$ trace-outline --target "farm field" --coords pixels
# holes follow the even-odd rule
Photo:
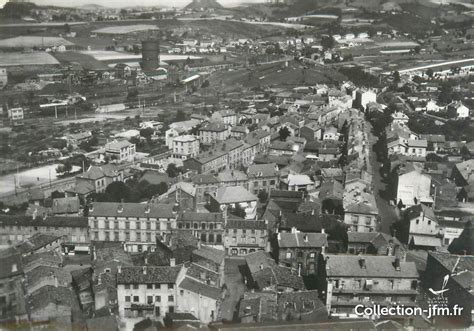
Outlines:
[[[0,53],[0,66],[9,66],[32,65],[55,65],[60,64],[58,60],[50,54],[45,52],[24,53],[18,52],[11,52],[7,53]]]
[[[93,33],[106,34],[126,34],[130,33],[146,31],[153,30],[158,30],[159,28],[155,25],[147,25],[141,24],[143,25],[139,25],[117,26],[111,26],[98,29],[92,31]]]
[[[54,37],[32,36],[19,36],[17,37],[4,39],[0,40],[0,48],[23,48],[46,47],[50,47],[62,45],[66,46],[70,46],[74,45],[73,43],[60,37]]]
[[[214,74],[211,80],[211,86],[223,91],[238,90],[244,87],[249,88],[261,86],[276,86],[280,85],[293,86],[304,84],[333,83],[347,79],[345,76],[330,68],[324,67],[305,67],[297,63],[290,61],[287,68],[283,63],[264,65],[253,67],[251,71],[248,69],[240,69],[232,71],[225,71]]]

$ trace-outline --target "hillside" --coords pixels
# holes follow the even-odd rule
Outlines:
[[[215,9],[221,9],[224,7],[215,0],[194,0],[184,8],[187,10],[196,10]]]

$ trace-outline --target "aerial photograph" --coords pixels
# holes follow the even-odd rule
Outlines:
[[[474,0],[0,0],[0,331],[189,331],[474,330]]]

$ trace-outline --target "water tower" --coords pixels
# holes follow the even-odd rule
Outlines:
[[[156,40],[146,40],[142,42],[142,59],[141,66],[143,71],[151,71],[156,70],[159,66],[160,62],[159,55],[159,42]]]

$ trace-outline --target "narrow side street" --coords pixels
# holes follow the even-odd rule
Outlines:
[[[386,186],[380,173],[381,163],[377,161],[375,152],[370,153],[370,161],[373,169],[372,186],[378,209],[380,218],[381,218],[380,231],[385,233],[390,234],[390,226],[399,219],[396,212],[396,206],[392,206],[389,201],[385,200],[382,196],[384,191],[386,190]],[[374,145],[378,138],[370,132],[369,138],[371,146]]]
[[[245,260],[242,258],[226,258],[225,264],[224,281],[227,287],[227,292],[226,296],[223,301],[221,307],[219,319],[223,320],[232,321],[238,305],[240,299],[243,295],[245,288],[244,281],[241,273],[240,268],[245,265]]]

